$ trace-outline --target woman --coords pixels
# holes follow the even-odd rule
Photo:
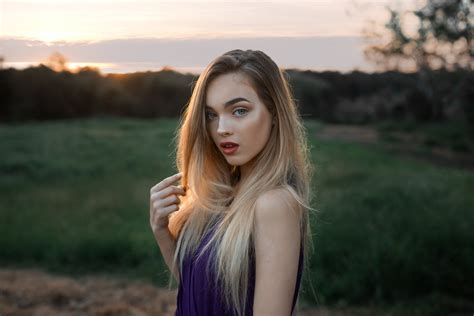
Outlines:
[[[232,50],[213,60],[198,78],[188,105],[183,115],[177,135],[177,167],[181,172],[163,180],[150,189],[150,224],[165,261],[179,285],[176,315],[291,315],[295,307],[303,266],[304,252],[311,237],[308,218],[311,172],[305,133],[286,78],[271,58],[261,51],[245,50]],[[179,187],[172,184],[178,181],[182,182]]]

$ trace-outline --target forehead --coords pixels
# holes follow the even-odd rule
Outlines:
[[[242,74],[238,73],[231,73],[229,74],[220,75],[210,82],[206,91],[206,105],[214,108],[218,107],[218,108],[222,107],[225,102],[238,97],[242,97],[252,102],[258,102],[258,97],[253,87],[249,78]]]

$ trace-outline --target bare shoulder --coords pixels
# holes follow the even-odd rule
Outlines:
[[[268,237],[273,236],[267,241],[272,243],[287,238],[292,239],[294,244],[296,244],[299,236],[301,236],[300,228],[301,214],[298,202],[297,201],[290,192],[282,188],[278,188],[267,192],[258,197],[256,203],[254,222],[256,238],[264,236]]]
[[[299,220],[300,216],[299,205],[297,201],[290,192],[282,188],[278,188],[266,192],[257,198],[256,205],[256,211],[255,215],[257,220],[272,221],[278,221]]]
[[[257,199],[255,212],[254,225],[255,242],[257,257],[266,258],[273,256],[277,258],[280,256],[289,256],[290,259],[298,256],[298,250],[300,246],[301,228],[300,224],[301,214],[298,203],[291,193],[284,189],[276,189],[263,194]]]

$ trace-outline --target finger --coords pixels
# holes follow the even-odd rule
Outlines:
[[[179,208],[179,206],[175,204],[173,204],[163,209],[163,212],[164,216],[168,215],[173,212],[177,211]]]
[[[176,191],[175,191],[176,193],[184,196],[185,194],[186,196],[186,188],[184,186],[180,185],[176,187]]]
[[[153,212],[152,215],[153,218],[158,217],[163,217],[167,215],[172,211],[175,211],[179,209],[179,206],[176,204],[172,204],[165,207],[157,208],[155,208],[156,212]]]
[[[152,204],[154,209],[161,209],[168,206],[172,204],[178,204],[178,206],[181,202],[177,196],[175,195],[170,195],[170,196],[164,199],[161,199],[153,202],[153,204]]]
[[[175,195],[173,194],[162,200],[162,205],[164,206],[168,206],[172,204],[179,204],[180,202],[179,198]]]
[[[151,197],[152,199],[159,198],[163,199],[172,194],[176,194],[183,195],[183,197],[186,193],[183,189],[176,186],[169,186],[163,190],[156,192],[152,193]]]
[[[186,195],[186,191],[182,188],[181,187],[172,185],[173,186],[170,186],[164,190],[161,192],[163,192],[163,196],[165,197],[171,194],[177,194]]]
[[[178,173],[166,178],[151,188],[150,192],[160,191],[177,181],[182,177],[182,173]]]
[[[179,210],[179,206],[175,204],[173,204],[160,210],[160,212],[153,212],[151,215],[151,222],[155,224],[159,221],[159,218],[162,218],[167,216],[171,213],[176,211]]]
[[[162,191],[164,192],[168,190],[169,187],[170,189],[170,191],[166,194],[168,195],[172,193],[172,194],[176,194],[185,195],[186,193],[185,188],[184,190],[182,186],[170,186],[166,189]]]

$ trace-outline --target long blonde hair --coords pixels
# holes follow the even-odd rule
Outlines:
[[[264,193],[274,189],[282,189],[291,194],[298,203],[299,208],[301,233],[301,243],[306,249],[311,239],[308,210],[313,209],[309,206],[311,198],[310,181],[314,170],[309,160],[309,150],[307,146],[305,131],[290,89],[286,75],[269,56],[258,50],[241,50],[237,49],[225,53],[212,61],[200,75],[193,89],[192,95],[180,121],[176,136],[177,147],[176,162],[178,170],[183,173],[181,183],[186,189],[186,196],[181,197],[181,209],[170,216],[169,229],[177,243],[172,266],[181,276],[181,269],[175,269],[177,263],[180,268],[186,255],[194,254],[204,234],[216,218],[220,218],[214,234],[201,253],[213,244],[215,255],[212,259],[217,272],[215,277],[223,283],[223,293],[227,307],[232,309],[239,315],[243,315],[246,303],[250,262],[253,249],[255,201]],[[239,180],[240,170],[238,166],[230,166],[212,140],[207,130],[204,106],[207,88],[210,82],[218,76],[230,73],[242,73],[249,79],[259,98],[276,119],[265,148],[257,155],[252,172],[240,185],[237,193],[234,185]]]

